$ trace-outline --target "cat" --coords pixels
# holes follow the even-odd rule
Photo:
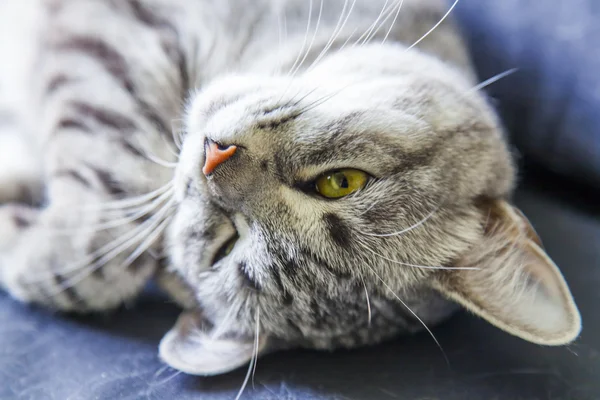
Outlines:
[[[0,196],[0,285],[18,300],[68,312],[92,312],[112,309],[135,298],[152,278],[185,309],[159,345],[160,358],[173,367],[190,374],[213,375],[233,370],[268,352],[296,347],[331,350],[373,344],[407,333],[424,330],[448,318],[461,306],[509,333],[541,345],[563,345],[574,341],[581,329],[580,315],[566,283],[524,215],[509,202],[515,183],[515,166],[502,126],[476,80],[467,49],[451,14],[452,6],[437,0],[44,0],[23,1],[3,29],[14,31],[2,46],[11,47],[12,75],[3,72],[1,94],[12,109],[3,125],[1,171]]]

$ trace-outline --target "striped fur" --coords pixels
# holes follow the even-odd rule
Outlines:
[[[440,0],[373,1],[241,0],[26,0],[10,15],[28,20],[0,23],[31,49],[28,59],[13,48],[9,58],[21,62],[22,69],[1,73],[0,99],[13,99],[7,121],[12,138],[26,139],[29,158],[13,155],[11,161],[42,159],[40,168],[27,161],[18,180],[0,175],[0,212],[0,284],[16,298],[62,310],[86,312],[111,309],[134,298],[152,276],[188,310],[160,345],[161,357],[171,365],[189,373],[212,374],[228,371],[267,351],[299,346],[324,349],[372,344],[405,332],[415,332],[447,318],[459,303],[511,333],[537,343],[562,344],[573,340],[579,332],[578,312],[559,271],[544,254],[529,224],[506,203],[514,184],[514,169],[501,127],[483,95],[477,91],[467,52]],[[359,168],[372,175],[367,187],[338,201],[323,199],[314,190],[314,178],[325,171],[343,167]],[[201,172],[207,139],[223,144],[236,144],[238,151],[207,178]],[[25,200],[25,193],[44,193],[26,205],[8,201]],[[511,297],[511,307],[497,307],[503,297]],[[229,255],[224,250],[234,237],[239,237]],[[496,300],[495,305],[478,295],[483,291]]]

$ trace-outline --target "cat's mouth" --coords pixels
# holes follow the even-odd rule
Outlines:
[[[231,237],[226,240],[216,252],[212,259],[211,266],[215,265],[230,254],[233,250],[239,238],[239,233],[238,235],[237,230]]]

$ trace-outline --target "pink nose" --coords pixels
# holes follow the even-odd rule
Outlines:
[[[218,145],[218,144],[212,141],[207,139],[205,149],[205,163],[203,167],[202,172],[207,176],[212,173],[214,169],[233,156],[237,149],[237,146],[233,145],[226,146],[226,147]]]

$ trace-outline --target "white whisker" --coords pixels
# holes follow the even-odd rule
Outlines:
[[[258,349],[259,321],[260,310],[261,309],[257,308],[256,313],[256,324],[255,343],[255,347],[256,351],[253,355],[250,360],[250,361],[247,373],[240,389],[235,399],[235,400],[239,400],[248,383],[250,377],[253,373],[256,363],[257,359]],[[256,358],[254,355],[256,353]]]
[[[126,210],[130,212],[134,211],[133,215],[93,225],[83,225],[83,226],[70,229],[51,229],[51,232],[55,234],[70,234],[90,232],[98,232],[104,230],[106,230],[120,226],[133,222],[145,216],[155,209],[162,203],[170,198],[172,195],[173,190],[166,192],[154,200],[149,204],[138,208],[138,210]],[[116,210],[121,214],[124,210]]]
[[[90,265],[86,263],[75,270],[82,270],[58,286],[58,290],[52,291],[48,294],[51,296],[55,296],[67,289],[75,285],[112,260],[118,255],[132,246],[142,239],[155,229],[157,229],[152,236],[155,238],[159,236],[170,221],[168,218],[161,222],[159,218],[142,231],[137,233],[130,239],[123,242],[117,247],[104,255]],[[165,207],[165,212],[169,211],[171,208]],[[58,271],[60,274],[64,274],[64,271]],[[73,270],[68,272],[74,272]],[[51,271],[55,273],[56,271]]]
[[[403,0],[399,0],[398,7],[394,6],[391,6],[390,10],[386,11],[386,15],[377,28],[372,31],[363,41],[361,45],[367,44],[376,36],[379,31],[395,13],[395,17],[393,20],[392,24],[388,30],[391,31],[399,13],[403,2]],[[396,13],[393,12],[396,8]]]
[[[379,15],[376,19],[367,29],[357,40],[352,46],[356,46],[359,42],[363,41],[364,44],[364,38],[368,37],[372,32],[375,28],[384,14],[389,11],[387,8],[389,1],[390,0],[386,0]]]
[[[357,215],[360,216],[361,216],[365,214],[379,204],[379,202],[375,201],[369,206],[369,207]]]
[[[353,38],[355,34],[358,29],[359,28],[355,28],[351,34],[349,36],[344,43],[340,48],[339,51],[343,50],[348,44],[352,38]]]
[[[402,262],[386,257],[376,252],[371,249],[363,242],[359,241],[359,245],[376,256],[389,262],[400,265],[423,269],[442,270],[479,270],[479,268],[473,267],[458,267],[436,266],[420,265]]]
[[[142,243],[135,249],[133,253],[129,255],[123,264],[123,267],[126,267],[130,265],[143,253],[151,246],[154,244],[154,243],[162,233],[164,229],[170,221],[168,218],[167,218],[158,225],[154,231],[150,233]]]
[[[301,61],[294,72],[293,71],[292,76],[295,76],[296,74],[301,68],[309,54],[314,44],[316,37],[318,33],[320,24],[321,23],[324,1],[325,0],[320,0],[320,7],[318,17],[316,24],[315,31],[313,35],[310,43]]]
[[[451,7],[449,9],[436,24],[419,39],[405,50],[409,50],[411,49],[417,45],[428,36],[448,17],[455,7],[458,4],[459,0],[455,0]]]
[[[137,149],[144,157],[160,166],[171,169],[175,168],[178,163],[165,160],[161,158],[151,151],[152,146],[148,140],[147,136],[141,135],[136,136],[137,142],[141,145]]]
[[[439,209],[440,206],[438,206],[422,219],[413,225],[399,231],[387,234],[377,234],[359,231],[362,235],[377,237],[384,237],[399,236],[419,227],[429,220]]]
[[[125,199],[108,202],[104,202],[95,204],[82,205],[80,208],[86,211],[99,210],[119,210],[142,205],[145,203],[154,199],[167,191],[172,190],[173,182],[170,181],[159,188],[145,194],[134,197],[125,198]]]
[[[341,26],[339,25],[344,15],[348,2],[348,0],[345,0],[344,6],[341,13],[340,18],[332,34],[332,36],[324,48],[318,56],[309,67],[308,70],[310,70],[317,65],[322,58],[326,55],[341,33],[346,25],[347,22],[354,9],[357,0],[353,0],[352,4]],[[347,42],[350,38],[345,41]],[[351,36],[354,34],[355,30]]]
[[[366,285],[364,281],[364,278],[361,274],[361,279],[365,292],[365,296],[367,305],[368,315],[368,325],[370,328],[371,324],[372,317],[371,306],[368,291]]]
[[[257,306],[256,315],[256,325],[255,338],[253,352],[254,359],[254,363],[252,373],[252,384],[254,390],[254,381],[257,363],[258,357],[259,340],[260,322],[259,318],[260,314],[260,310]]]
[[[390,287],[380,276],[374,269],[369,266],[368,267],[371,271],[378,279],[403,306],[419,321],[429,334],[432,338],[442,353],[445,360],[448,365],[450,364],[449,360],[446,354],[441,345],[433,333],[430,329],[418,315],[402,300],[400,298]]]
[[[301,58],[304,51],[305,46],[307,42],[310,30],[312,17],[313,2],[314,1],[310,0],[309,6],[309,10],[308,21],[303,43],[295,61],[287,75],[295,76],[291,73],[296,69],[296,67]]]
[[[156,214],[146,221],[130,231],[106,244],[99,249],[86,256],[81,260],[74,263],[59,271],[48,271],[48,275],[29,281],[33,283],[47,279],[56,273],[65,274],[81,270],[83,268],[90,267],[90,273],[97,269],[128,248],[140,240],[139,236],[145,232],[150,231],[160,224],[160,220],[166,215],[171,208],[173,202],[169,202],[162,207]]]
[[[388,30],[384,38],[381,43],[382,44],[384,44],[387,40],[397,20],[403,5],[404,1],[405,0],[401,0],[400,4],[397,11],[393,21]]]
[[[511,68],[488,79],[471,88],[469,92],[475,92],[480,90],[506,77],[518,71],[518,68]]]

